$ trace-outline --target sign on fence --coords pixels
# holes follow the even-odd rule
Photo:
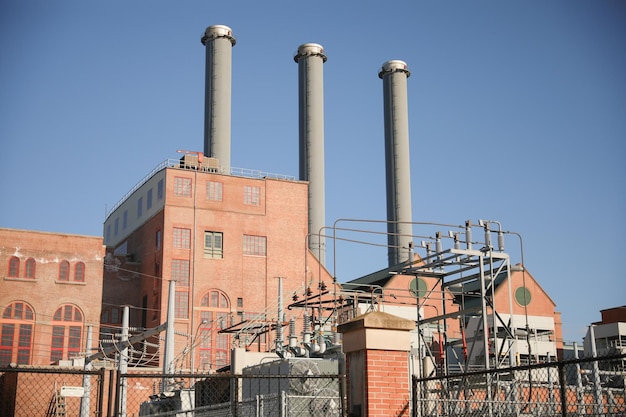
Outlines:
[[[60,395],[64,397],[83,397],[84,395],[84,387],[80,386],[62,386],[61,388]]]

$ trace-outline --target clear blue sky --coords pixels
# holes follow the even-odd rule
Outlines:
[[[112,1],[108,2],[7,0],[0,2],[0,188],[4,197],[0,206],[0,226],[101,236],[105,211],[162,160],[178,157],[176,149],[203,150],[204,49],[199,40],[207,25],[230,25],[237,40],[233,56],[232,166],[298,176],[297,66],[292,56],[301,43],[322,43],[329,58],[324,67],[325,96],[326,212],[328,225],[341,218],[385,220],[385,201],[382,82],[377,75],[382,63],[393,58],[406,61],[413,75],[408,79],[413,213],[413,221],[459,224],[483,218],[500,221],[505,229],[518,232],[524,237],[525,264],[562,311],[565,340],[581,340],[587,324],[600,319],[599,310],[626,304],[626,276],[623,268],[626,231],[626,2],[618,1],[328,1],[306,2]],[[386,249],[344,243],[337,246],[337,271],[340,282],[387,266]],[[519,245],[506,243],[514,262],[520,262]]]

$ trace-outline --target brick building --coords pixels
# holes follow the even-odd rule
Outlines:
[[[102,292],[102,274],[105,251],[101,237],[0,228],[0,264],[2,268],[0,286],[0,305],[2,309],[1,323],[0,366],[5,366],[11,363],[30,365],[50,365],[84,353],[87,326],[92,326],[96,335],[99,327]]]
[[[228,175],[218,173],[219,169],[197,164],[197,160],[187,155],[180,160],[171,160],[160,165],[110,212],[104,224],[104,235],[108,253],[105,268],[105,282],[103,298],[103,326],[113,329],[121,322],[121,305],[131,305],[130,327],[153,328],[166,322],[169,280],[175,280],[175,340],[174,353],[177,369],[217,370],[229,363],[230,350],[234,342],[252,349],[263,351],[272,349],[274,340],[262,331],[268,329],[267,322],[277,321],[278,277],[283,277],[283,296],[290,298],[294,292],[302,292],[306,280],[317,282],[319,273],[327,274],[307,247],[307,183],[263,174],[238,172]],[[244,332],[218,333],[243,321],[259,321],[260,336]]]

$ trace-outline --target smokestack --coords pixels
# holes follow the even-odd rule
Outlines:
[[[321,235],[325,234],[322,229],[325,225],[324,156],[323,84],[323,64],[327,59],[322,46],[314,43],[300,45],[294,59],[298,63],[299,105],[299,168],[300,180],[309,181],[308,194],[309,218],[309,249],[318,256],[321,263],[325,265],[325,240]]]
[[[201,40],[202,44],[206,46],[205,104],[204,137],[204,155],[208,157],[214,157],[218,159],[220,166],[225,173],[230,173],[231,97],[232,65],[232,48],[236,42],[229,27],[222,25],[212,25],[207,28]]]
[[[385,140],[385,157],[386,173],[388,236],[388,261],[390,267],[408,260],[412,244],[412,223],[410,172],[407,84],[410,73],[405,62],[398,60],[392,60],[384,63],[379,73],[379,77],[383,80]]]

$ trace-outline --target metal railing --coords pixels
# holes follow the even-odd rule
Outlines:
[[[186,165],[179,159],[172,159],[170,158],[160,163],[138,182],[115,204],[105,213],[105,218],[107,218],[118,208],[138,189],[143,185],[158,172],[166,168],[172,168],[186,170],[197,170],[197,167]],[[248,178],[263,179],[267,178],[291,181],[296,181],[295,177],[291,176],[244,168],[231,167],[228,171],[222,168],[210,172],[221,174]]]

